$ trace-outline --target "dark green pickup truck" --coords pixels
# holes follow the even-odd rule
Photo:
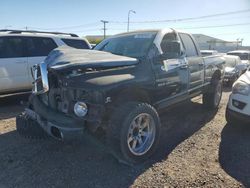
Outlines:
[[[85,130],[93,133],[100,129],[106,136],[108,145],[118,150],[123,158],[128,161],[134,163],[145,160],[155,151],[160,137],[161,125],[157,110],[165,108],[196,96],[203,94],[203,103],[208,109],[217,108],[220,102],[222,91],[222,80],[224,73],[223,67],[224,59],[218,55],[203,58],[200,53],[199,48],[191,34],[170,29],[150,30],[132,32],[116,35],[103,41],[92,50],[81,50],[63,47],[51,52],[44,62],[33,67],[34,83],[33,93],[30,97],[28,106],[22,114],[17,117],[17,130],[26,135],[28,131],[37,134],[38,127],[47,134],[59,140],[70,140],[83,135]]]

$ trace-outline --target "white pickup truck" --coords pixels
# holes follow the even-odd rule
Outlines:
[[[31,75],[31,68],[32,66],[41,62],[46,58],[50,51],[59,46],[66,45],[76,48],[83,49],[91,49],[90,45],[86,39],[79,38],[76,34],[60,33],[56,32],[52,33],[33,31],[6,30],[0,30],[0,94],[13,93],[23,91],[31,91],[33,79]]]

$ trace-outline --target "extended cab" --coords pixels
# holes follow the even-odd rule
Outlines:
[[[34,67],[34,74],[35,84],[28,106],[23,114],[17,117],[17,131],[24,133],[29,125],[31,131],[36,126],[42,127],[50,136],[61,140],[75,139],[77,135],[81,136],[86,129],[94,133],[98,129],[106,133],[108,144],[119,151],[122,157],[126,160],[133,163],[142,161],[148,158],[155,150],[159,140],[161,129],[160,121],[157,110],[168,107],[201,94],[203,94],[203,102],[205,106],[211,109],[218,107],[222,93],[222,84],[224,59],[218,55],[203,58],[193,36],[184,32],[179,32],[172,29],[164,29],[162,30],[151,30],[132,32],[116,35],[105,40],[96,46],[94,50],[80,50],[69,48],[59,48],[52,51],[43,63]]]

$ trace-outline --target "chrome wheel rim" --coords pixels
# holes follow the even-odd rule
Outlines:
[[[222,84],[220,83],[218,83],[216,87],[215,96],[214,100],[215,104],[215,106],[218,106],[220,102],[222,94]]]
[[[156,133],[155,123],[152,116],[151,115],[146,113],[142,113],[142,114],[137,115],[130,124],[127,136],[127,141],[128,147],[131,153],[138,156],[144,155],[145,153],[149,151],[153,144],[155,139],[155,131]]]

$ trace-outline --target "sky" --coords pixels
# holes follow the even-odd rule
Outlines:
[[[171,28],[181,29],[191,33],[210,35],[214,37],[229,41],[234,41],[243,39],[243,45],[250,45],[250,0],[122,0],[59,0],[2,0],[0,8],[0,28],[5,29],[24,29],[26,28],[34,30],[69,32],[75,33],[81,36],[92,35],[103,35],[103,25],[99,20],[107,20],[107,35],[118,34],[116,33],[126,32],[127,28],[128,11],[133,9],[136,13],[130,13],[130,30],[146,29]],[[218,16],[212,16],[218,14],[223,14],[228,12],[230,14]],[[188,21],[187,18],[195,18]],[[165,22],[157,22],[163,20]],[[238,12],[233,14],[232,12]]]

